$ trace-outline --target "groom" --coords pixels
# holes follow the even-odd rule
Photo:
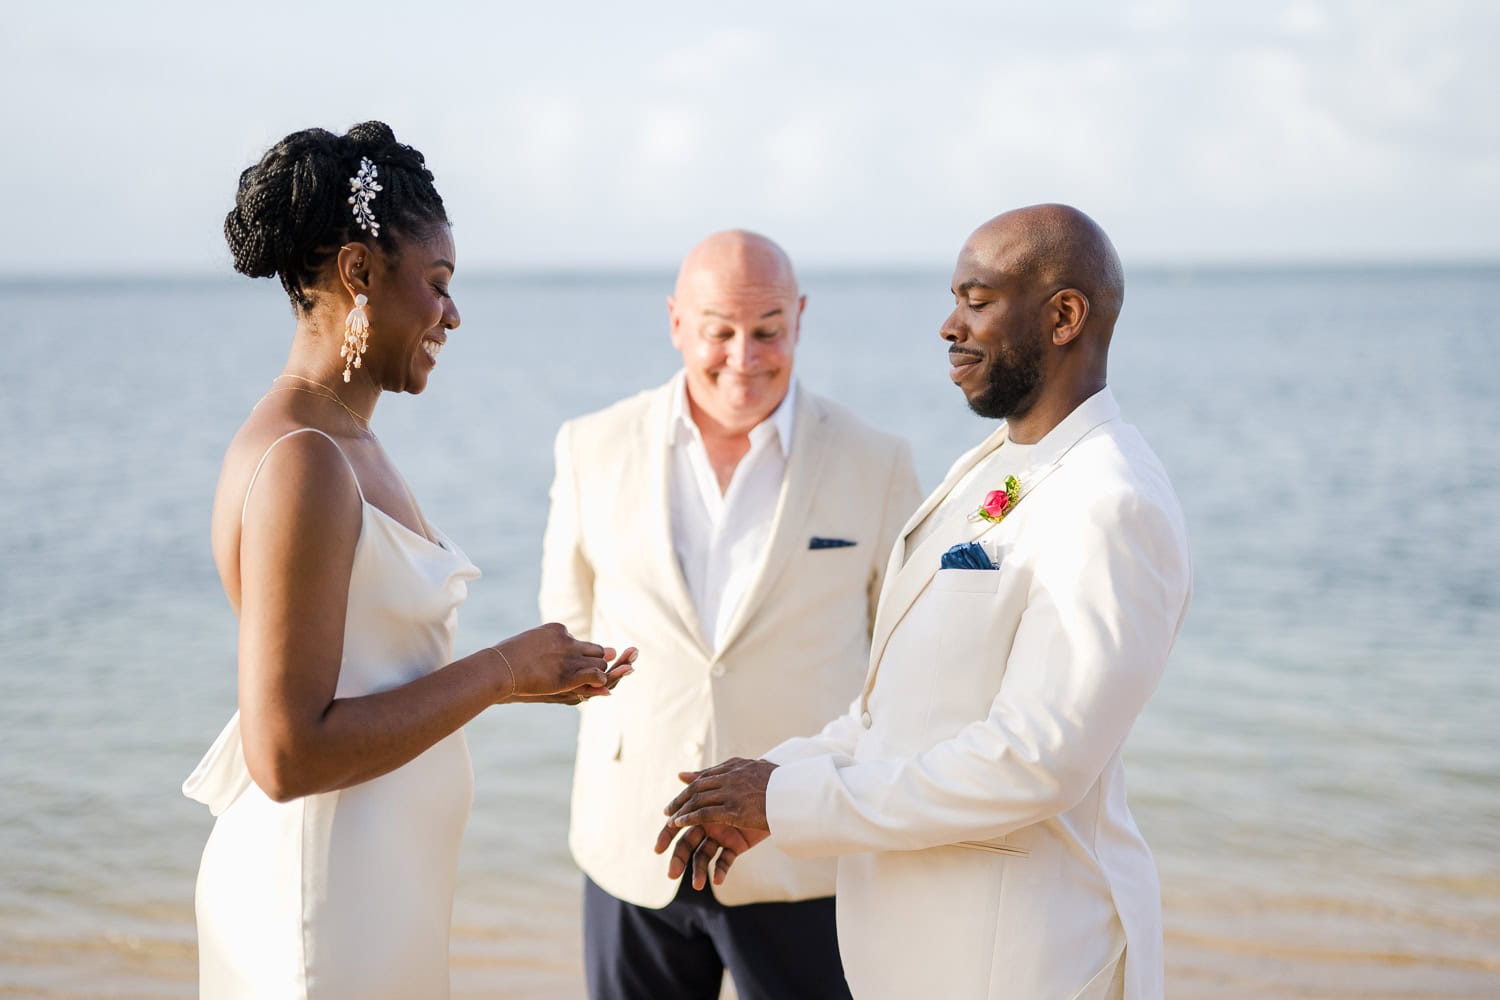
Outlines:
[[[694,886],[720,881],[737,856],[769,836],[792,857],[838,856],[837,930],[847,980],[857,998],[1158,998],[1164,994],[1160,894],[1153,859],[1127,807],[1120,749],[1157,684],[1189,603],[1190,571],[1184,520],[1167,474],[1138,432],[1124,421],[1106,381],[1107,354],[1124,293],[1121,266],[1109,239],[1091,219],[1069,206],[1041,205],[1006,213],[979,227],[961,250],[953,279],[954,309],[942,328],[954,380],[977,414],[1006,422],[958,463],[906,525],[894,547],[881,596],[866,683],[848,712],[815,736],[783,742],[760,760],[737,759],[682,777],[691,783],[672,803],[656,850],[665,851],[679,831],[670,872],[692,866]]]

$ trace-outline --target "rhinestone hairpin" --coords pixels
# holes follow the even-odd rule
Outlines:
[[[373,237],[379,238],[379,225],[371,208],[371,203],[383,187],[377,182],[378,168],[366,157],[362,157],[358,171],[350,180],[351,194],[347,201],[352,207],[352,213],[362,229],[369,231]]]

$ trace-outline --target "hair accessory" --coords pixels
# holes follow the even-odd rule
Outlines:
[[[382,189],[381,185],[377,183],[378,169],[367,157],[362,157],[358,171],[350,180],[350,188],[352,192],[347,201],[352,207],[352,213],[361,228],[370,232],[373,237],[379,238],[379,224],[376,220],[371,207],[371,203]]]
[[[354,305],[345,320],[345,334],[339,357],[346,358],[346,366],[343,373],[343,382],[348,383],[351,377],[350,367],[357,368],[361,367],[362,357],[368,348],[369,318],[364,308],[368,302],[367,296],[361,293],[355,296]]]

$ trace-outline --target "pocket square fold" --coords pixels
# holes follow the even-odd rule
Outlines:
[[[941,556],[940,569],[998,570],[998,568],[978,542],[967,542],[954,545]]]
[[[857,545],[856,541],[846,539],[819,537],[815,536],[810,539],[808,548],[812,550],[834,548],[851,547]]]

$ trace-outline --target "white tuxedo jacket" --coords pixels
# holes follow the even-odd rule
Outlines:
[[[777,763],[766,794],[771,840],[792,857],[839,856],[837,903],[839,937],[845,972],[856,997],[1047,1000],[1097,996],[1106,990],[1123,951],[1125,997],[1140,1000],[1163,995],[1163,950],[1159,887],[1152,857],[1127,807],[1120,749],[1161,675],[1190,599],[1190,570],[1184,518],[1163,467],[1105,389],[1084,403],[1035,447],[1021,500],[1000,524],[970,523],[962,511],[939,511],[944,521],[908,558],[903,538],[975,466],[1004,442],[1004,427],[958,461],[941,487],[919,508],[896,544],[880,600],[866,687],[849,711],[814,737],[784,743],[765,756]],[[999,555],[998,570],[939,569],[941,554],[953,544],[981,538]]]
[[[765,559],[717,651],[710,651],[674,552],[669,506],[671,383],[563,425],[556,442],[556,475],[544,545],[540,604],[544,619],[563,622],[575,636],[641,649],[637,670],[610,695],[581,705],[569,841],[576,862],[606,892],[637,905],[659,908],[670,902],[678,886],[666,877],[668,859],[651,852],[667,804],[683,787],[676,775],[736,756],[755,757],[791,736],[813,732],[848,705],[866,672],[876,602],[893,538],[921,498],[908,444],[861,423],[841,407],[799,388],[788,464]],[[835,862],[791,858],[777,850],[758,849],[735,867],[734,878],[714,892],[726,904],[825,897],[834,894]],[[810,548],[813,537],[854,543]]]

